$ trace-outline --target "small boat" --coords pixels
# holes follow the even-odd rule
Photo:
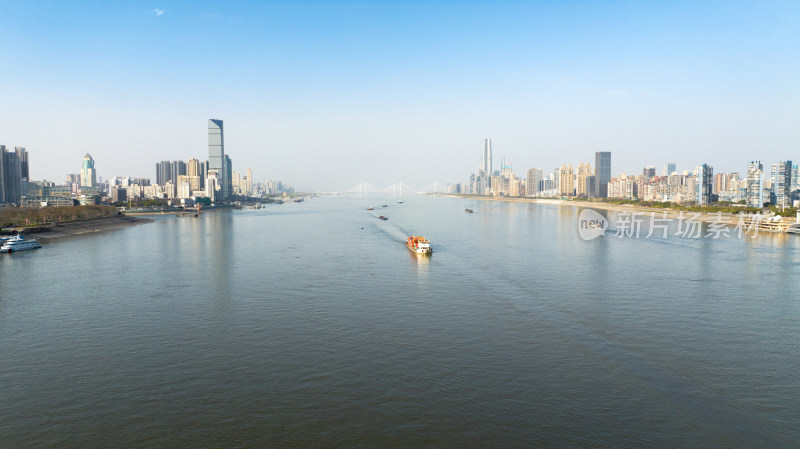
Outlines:
[[[41,248],[41,244],[40,244],[35,240],[24,240],[21,234],[10,238],[5,241],[0,248],[0,253],[8,253],[27,250],[32,249]]]
[[[374,210],[374,207],[368,207],[369,208],[365,209],[369,211]]]
[[[385,205],[385,204],[380,207],[388,207],[388,205]]]
[[[469,213],[473,213],[474,211],[471,209],[467,208],[466,210],[465,208],[465,212]]]
[[[378,218],[385,221],[386,220],[388,220],[388,217],[383,216],[379,216]]]
[[[293,200],[294,202],[299,203],[304,201],[304,199],[302,198],[297,199]]]
[[[403,204],[403,200],[398,200],[399,205],[400,204]]]
[[[408,248],[415,254],[431,254],[432,250],[430,246],[430,242],[426,238],[419,236],[409,236],[406,243]]]

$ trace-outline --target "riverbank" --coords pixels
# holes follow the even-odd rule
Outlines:
[[[589,208],[598,210],[611,211],[619,213],[641,213],[649,217],[652,212],[658,218],[662,218],[665,213],[667,218],[678,218],[682,212],[684,218],[702,222],[724,224],[734,226],[738,223],[739,217],[730,213],[702,212],[685,211],[667,208],[660,208],[641,206],[633,204],[616,204],[612,203],[556,199],[525,198],[517,197],[468,196],[455,194],[447,194],[443,196],[490,201],[517,202],[569,206],[579,208]]]
[[[43,240],[91,233],[104,231],[137,225],[152,222],[152,219],[123,216],[115,216],[113,217],[101,218],[77,221],[65,222],[28,228],[15,228],[20,230],[23,235],[39,240]]]

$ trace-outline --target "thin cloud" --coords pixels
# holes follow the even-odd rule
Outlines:
[[[158,17],[164,14],[164,10],[156,8],[153,11],[157,17]]]

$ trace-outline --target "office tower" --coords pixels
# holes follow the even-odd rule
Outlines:
[[[177,176],[183,176],[187,175],[187,164],[183,161],[172,161],[172,167],[170,180],[177,184]]]
[[[562,165],[559,171],[559,185],[558,189],[561,196],[574,196],[575,192],[575,186],[574,181],[575,175],[573,167],[569,164],[570,166]]]
[[[577,172],[576,195],[579,196],[583,196],[587,197],[590,196],[590,192],[587,181],[587,178],[593,175],[591,165],[587,162],[581,162],[578,167]]]
[[[788,161],[777,162],[772,164],[771,177],[772,182],[770,194],[770,202],[775,205],[780,206],[792,206],[791,198],[792,178],[792,161]]]
[[[227,168],[225,165],[224,142],[223,121],[215,119],[209,119],[208,124],[208,143],[209,149],[208,172],[216,171],[216,183],[220,191],[219,201],[226,201],[228,198],[226,194],[229,183],[226,178],[227,172]]]
[[[608,198],[608,184],[611,179],[611,152],[596,152],[595,167],[595,197],[602,198]]]
[[[224,188],[224,201],[230,200],[233,194],[232,181],[232,165],[231,160],[228,155],[224,155],[224,172],[223,176]]]
[[[206,185],[206,196],[213,202],[218,201],[218,194],[220,191],[219,178],[217,170],[209,170],[207,174]]]
[[[82,161],[82,166],[80,174],[81,178],[81,187],[90,187],[92,188],[97,187],[97,180],[94,161],[92,157],[87,153],[84,157]]]
[[[643,174],[645,178],[649,179],[656,176],[656,168],[653,166],[645,166],[643,169]]]
[[[746,191],[747,199],[747,205],[753,207],[763,207],[762,177],[763,175],[763,166],[760,161],[751,161],[748,165],[747,187]]]
[[[205,179],[207,179],[209,162],[207,160],[200,163],[200,171],[199,175],[201,180],[201,189],[205,189]]]
[[[127,201],[127,189],[119,186],[115,186],[111,188],[111,192],[112,202],[116,203],[119,202],[123,202]]]
[[[484,139],[484,144],[482,160],[480,169],[484,171],[488,176],[492,176],[492,150],[491,139]]]
[[[173,177],[172,174],[173,166],[170,161],[162,161],[156,164],[156,176],[157,180],[156,184],[160,186],[164,186],[167,182],[171,181]]]
[[[29,169],[28,153],[24,147],[15,147],[15,151],[20,162],[21,171],[21,175],[22,179],[30,180]]]
[[[532,168],[527,170],[526,181],[526,196],[535,196],[540,190],[540,184],[542,180],[543,176],[543,171],[536,168]]]
[[[697,187],[696,200],[698,205],[709,205],[712,200],[713,176],[713,167],[707,164],[703,164],[696,167],[696,174],[697,180],[696,189]]]
[[[594,193],[596,192],[596,177],[595,175],[591,175],[586,177],[586,185],[587,195],[590,197],[594,197]]]

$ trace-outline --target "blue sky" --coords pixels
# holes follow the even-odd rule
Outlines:
[[[67,172],[77,172],[84,152],[94,155],[100,176],[154,176],[156,161],[207,157],[206,122],[211,117],[225,120],[226,150],[239,172],[252,167],[256,180],[281,179],[305,189],[344,189],[364,181],[381,187],[400,180],[418,188],[434,182],[462,182],[477,168],[483,137],[493,138],[495,165],[505,155],[519,175],[534,166],[549,170],[561,164],[592,160],[595,151],[613,151],[613,172],[639,173],[642,166],[677,162],[679,170],[710,162],[717,171],[744,171],[748,160],[800,160],[800,2],[582,2],[67,2],[2,1],[0,5],[0,145],[28,147],[33,177],[62,181]]]

